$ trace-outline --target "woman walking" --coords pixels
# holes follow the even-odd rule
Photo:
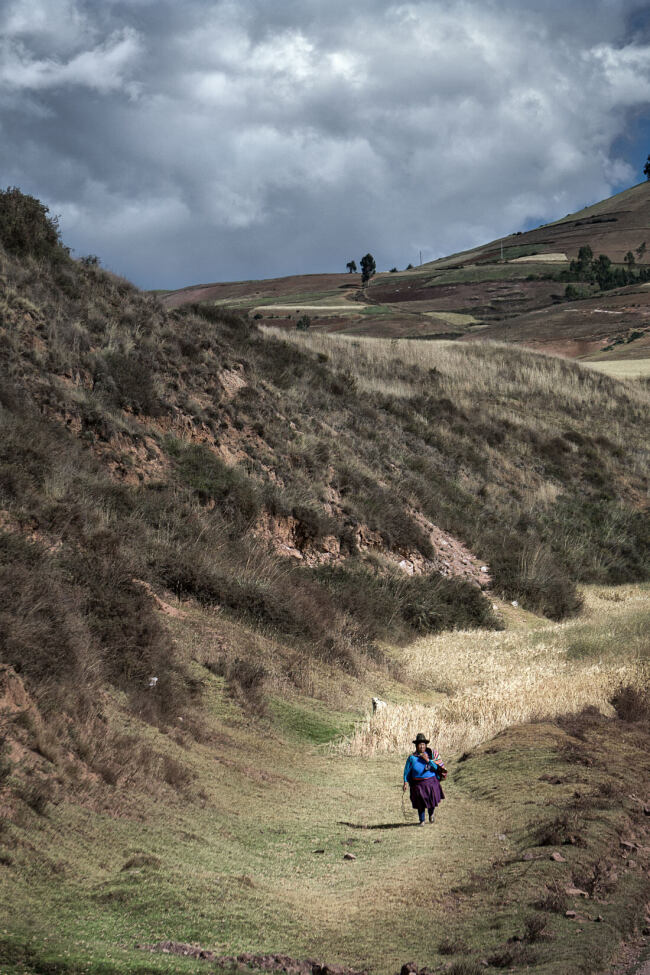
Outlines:
[[[414,742],[415,750],[407,759],[404,770],[403,792],[410,786],[410,797],[413,808],[417,810],[419,815],[419,826],[425,826],[425,812],[428,810],[430,824],[435,820],[435,807],[440,803],[444,796],[439,779],[446,776],[446,769],[437,752],[433,753],[428,747],[429,741],[423,733],[418,733]]]

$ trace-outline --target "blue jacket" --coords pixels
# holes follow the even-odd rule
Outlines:
[[[411,754],[407,760],[404,769],[404,782],[409,782],[416,778],[428,778],[435,777],[435,773],[438,767],[436,763],[429,759],[429,755],[422,756]]]

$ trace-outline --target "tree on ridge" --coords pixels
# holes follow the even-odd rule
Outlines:
[[[376,272],[376,263],[374,257],[368,252],[360,261],[362,277],[362,284],[366,285],[370,279]]]

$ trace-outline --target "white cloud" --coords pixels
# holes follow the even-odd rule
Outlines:
[[[50,45],[54,44],[60,54],[73,51],[80,42],[93,36],[94,32],[87,17],[75,0],[14,0],[6,5],[4,12],[0,12],[0,34],[5,38],[29,38],[38,49],[44,40]]]
[[[631,112],[647,111],[650,100],[650,50],[647,39],[627,31],[634,0],[535,4],[520,0],[422,0],[401,5],[382,0],[314,2],[243,0],[199,0],[93,4],[88,0],[16,0],[8,9],[0,75],[3,138],[25,147],[23,175],[0,148],[0,158],[11,180],[21,183],[27,173],[29,190],[58,201],[64,232],[97,240],[88,248],[111,259],[123,226],[133,276],[145,284],[175,285],[191,281],[343,267],[357,249],[372,249],[381,267],[412,262],[421,246],[427,257],[457,250],[522,226],[528,219],[549,220],[605,195],[634,179],[634,170],[611,149]],[[63,25],[44,50],[45,11],[55,3]]]
[[[138,35],[133,29],[126,28],[109,36],[105,42],[90,50],[84,50],[63,61],[55,57],[34,58],[23,43],[5,43],[1,49],[0,84],[9,89],[43,90],[77,85],[104,93],[123,90],[135,95],[137,86],[129,82],[128,77],[131,69],[141,51],[141,45]]]

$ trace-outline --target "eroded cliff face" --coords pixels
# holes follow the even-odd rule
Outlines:
[[[267,540],[278,553],[311,566],[340,563],[351,556],[359,553],[380,556],[408,576],[438,573],[447,578],[460,578],[483,589],[489,589],[491,578],[488,566],[481,562],[460,540],[436,526],[418,512],[410,512],[428,537],[434,554],[428,557],[416,549],[392,548],[386,545],[381,533],[361,523],[350,527],[350,533],[344,541],[332,534],[315,540],[306,534],[304,525],[295,517],[272,515],[265,511],[254,529],[257,536]]]

